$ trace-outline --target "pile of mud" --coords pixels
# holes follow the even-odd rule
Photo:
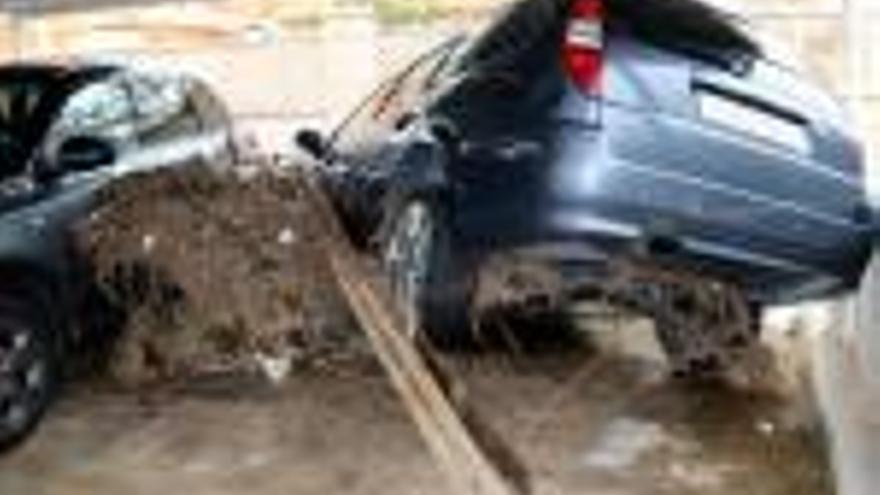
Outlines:
[[[321,247],[321,229],[304,198],[302,183],[294,176],[265,165],[223,170],[200,167],[159,171],[124,179],[103,191],[93,214],[77,228],[77,247],[89,264],[95,291],[102,303],[88,310],[90,331],[101,335],[100,369],[122,385],[139,385],[211,373],[261,369],[280,378],[292,362],[294,366],[327,362],[357,353],[363,348],[353,319],[337,290]]]

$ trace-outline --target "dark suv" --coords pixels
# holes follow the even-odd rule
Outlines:
[[[9,447],[25,437],[38,422],[56,390],[61,359],[73,315],[74,264],[70,254],[70,230],[76,220],[90,211],[96,192],[118,178],[139,171],[204,159],[216,164],[234,160],[230,121],[224,106],[201,81],[160,71],[141,71],[109,66],[64,64],[19,65],[0,66],[0,448]]]
[[[469,332],[468,313],[475,264],[500,251],[532,254],[573,281],[590,279],[607,260],[630,253],[735,284],[745,295],[754,319],[762,306],[819,297],[856,287],[866,262],[872,216],[866,200],[862,149],[840,106],[740,18],[696,0],[520,0],[480,33],[447,40],[386,81],[328,138],[314,131],[301,131],[299,145],[323,162],[322,177],[354,238],[379,248],[392,279],[434,340],[446,341]]]

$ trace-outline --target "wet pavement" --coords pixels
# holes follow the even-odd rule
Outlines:
[[[209,494],[441,494],[450,492],[377,365],[368,363],[332,373],[299,373],[281,388],[272,388],[256,377],[221,377],[190,385],[184,390],[156,392],[138,397],[89,386],[77,386],[58,406],[34,439],[0,461],[0,494],[128,495],[166,493]],[[687,386],[667,380],[662,362],[641,351],[652,344],[636,330],[627,344],[639,352],[623,352],[612,343],[599,352],[589,350],[534,356],[492,356],[457,359],[446,364],[466,383],[470,400],[498,437],[503,437],[526,473],[535,494],[674,495],[702,494],[805,495],[832,493],[822,444],[808,412],[773,392],[738,391],[724,386]]]
[[[645,495],[727,494],[805,495],[834,493],[825,460],[823,441],[809,411],[771,392],[742,391],[720,386],[685,385],[667,380],[661,364],[620,356],[596,358],[573,377],[564,362],[547,365],[551,368],[561,366],[557,373],[529,375],[485,371],[471,378],[471,387],[488,416],[492,409],[514,411],[511,415],[493,417],[494,423],[527,465],[538,493],[587,493]]]

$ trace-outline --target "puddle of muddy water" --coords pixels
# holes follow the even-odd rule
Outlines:
[[[693,386],[669,379],[666,366],[648,324],[626,320],[603,328],[592,325],[590,342],[597,348],[589,355],[531,361],[508,373],[503,367],[481,365],[465,372],[471,395],[484,415],[490,418],[535,476],[536,493],[606,493],[634,495],[741,495],[829,495],[833,493],[820,430],[814,427],[807,401],[793,400],[781,392],[782,386],[764,391],[719,385]]]
[[[629,418],[621,418],[608,425],[590,448],[584,458],[584,463],[588,468],[611,470],[621,470],[633,467],[638,461],[640,457],[675,441],[660,424]]]

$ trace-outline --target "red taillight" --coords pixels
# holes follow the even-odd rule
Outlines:
[[[601,84],[603,64],[604,35],[603,31],[604,9],[602,0],[575,0],[572,4],[571,13],[566,30],[563,49],[563,58],[567,72],[579,89],[588,94],[598,96],[601,90]]]

